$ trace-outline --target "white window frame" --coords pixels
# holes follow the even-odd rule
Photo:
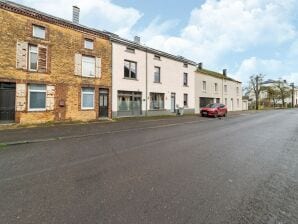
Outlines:
[[[154,67],[154,83],[161,83],[161,67],[155,66]],[[156,80],[156,74],[158,74],[158,79],[160,80]],[[158,72],[155,71],[158,70]]]
[[[32,90],[30,89],[30,83],[28,86],[28,111],[30,112],[45,111],[46,111],[46,107],[47,107],[46,103],[47,93],[46,95],[47,91],[45,87],[45,90]],[[45,108],[30,108],[30,98],[31,92],[34,92],[45,93]],[[36,85],[42,85],[46,87],[48,86],[41,84],[35,84]],[[33,84],[31,84],[31,85],[35,85]]]
[[[93,89],[92,93],[91,91],[87,92],[89,91],[86,92],[82,91],[86,88],[87,90],[88,88],[89,87],[82,87],[81,90],[81,109],[84,110],[94,110],[95,106],[95,90],[94,88],[90,87],[92,88],[90,88],[88,89]],[[83,96],[84,94],[88,94],[89,95],[93,94],[93,107],[84,107],[83,104],[84,106],[83,101]]]
[[[33,37],[43,39],[47,38],[46,37],[46,28],[42,26],[37,25],[33,25],[32,28],[32,33]],[[42,36],[38,36],[36,32],[36,29],[40,29],[44,31],[44,35]]]
[[[92,56],[82,55],[81,63],[82,67],[81,70],[82,68],[81,74],[82,72],[82,77],[88,77],[95,78],[96,76],[96,58]],[[94,75],[90,75],[84,74],[83,64],[84,58],[93,58],[94,60]]]
[[[29,57],[28,58],[28,70],[31,71],[38,71],[38,46],[34,45],[29,45],[28,48]],[[36,69],[31,69],[31,53],[36,53],[37,57],[37,64]],[[36,51],[32,51],[31,48],[31,47],[35,47],[36,49]]]
[[[94,40],[90,39],[86,39],[88,38],[84,39],[84,48],[87,49],[93,50],[94,48]],[[88,47],[88,43],[92,44],[92,47]]]

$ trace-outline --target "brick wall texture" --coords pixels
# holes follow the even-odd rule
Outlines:
[[[0,8],[0,82],[11,82],[16,83],[16,122],[23,123],[28,123],[69,120],[91,120],[99,118],[99,88],[104,88],[109,90],[109,99],[111,99],[111,41],[106,37],[84,32],[58,24],[52,24],[41,19],[37,19]],[[45,73],[37,72],[30,72],[24,69],[17,69],[17,42],[28,42],[28,43],[47,47],[47,70]],[[75,54],[88,55],[93,56],[101,59],[101,77],[89,78],[75,75]],[[46,111],[38,112],[32,112],[28,111],[28,84],[47,84]],[[95,110],[81,110],[81,87],[95,87]],[[32,36],[32,24],[46,26],[46,39],[39,39]],[[94,40],[94,50],[89,50],[84,48],[84,39],[86,38]],[[109,116],[111,116],[111,103],[109,103]]]

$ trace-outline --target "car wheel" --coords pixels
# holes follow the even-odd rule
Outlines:
[[[218,113],[213,115],[215,116],[213,117],[218,118]]]

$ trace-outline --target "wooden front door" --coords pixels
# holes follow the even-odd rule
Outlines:
[[[104,118],[108,117],[109,107],[108,108],[109,102],[109,90],[107,89],[100,89],[99,92],[99,117]]]
[[[9,122],[14,122],[15,120],[15,106],[16,88],[16,84],[14,83],[0,83],[0,122],[4,123]]]

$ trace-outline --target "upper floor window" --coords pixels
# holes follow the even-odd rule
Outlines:
[[[96,61],[95,57],[89,56],[82,56],[82,76],[91,77],[95,77],[96,63]]]
[[[187,107],[188,105],[188,94],[184,94],[184,107]]]
[[[161,60],[161,57],[158,55],[154,55],[154,59],[159,60]]]
[[[45,27],[34,25],[33,26],[33,37],[42,38],[40,39],[45,39]]]
[[[186,62],[185,64],[184,62],[183,67],[188,68],[188,64]]]
[[[203,81],[203,91],[206,91],[207,89],[206,81]]]
[[[227,93],[228,89],[227,90],[227,85],[224,85],[224,92]]]
[[[239,87],[236,87],[236,92],[238,96],[239,94]]]
[[[217,92],[218,92],[218,83],[215,83],[214,86],[214,91]]]
[[[160,83],[160,67],[155,66],[154,69],[154,82],[156,83]]]
[[[188,86],[188,73],[184,73],[183,76],[183,84],[184,86]]]
[[[38,63],[38,47],[34,45],[29,45],[29,70],[32,71],[37,71]]]
[[[90,39],[85,39],[84,42],[84,48],[93,50],[94,48],[94,41]]]
[[[130,61],[126,60],[124,62],[124,77],[127,78],[136,79],[137,77],[137,63],[135,62]]]
[[[127,46],[126,51],[130,53],[135,53],[135,49],[130,47],[128,47]]]

